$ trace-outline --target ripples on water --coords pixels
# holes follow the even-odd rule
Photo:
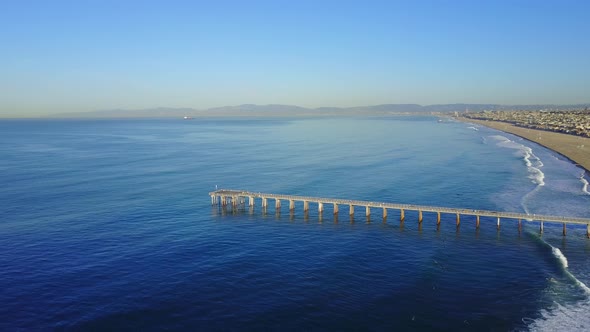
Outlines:
[[[480,231],[475,230],[473,218],[464,216],[457,231],[454,216],[443,216],[441,229],[436,231],[435,216],[425,213],[425,222],[419,228],[416,213],[406,211],[406,221],[400,225],[398,211],[391,211],[385,224],[375,208],[368,223],[359,207],[352,223],[345,212],[335,221],[328,205],[321,221],[314,207],[306,219],[299,202],[292,216],[285,205],[278,215],[271,206],[265,215],[259,208],[234,212],[211,207],[207,193],[217,186],[246,190],[472,208],[590,216],[590,201],[578,168],[547,150],[504,133],[460,123],[437,123],[435,118],[386,118],[382,119],[193,120],[57,121],[0,121],[0,214],[0,244],[3,249],[0,259],[0,329],[105,329],[258,330],[359,329],[466,330],[555,329],[560,326],[584,331],[588,326],[586,285],[590,280],[590,243],[584,239],[584,229],[570,227],[567,238],[561,238],[560,227],[547,225],[542,240],[537,233],[537,224],[527,224],[519,235],[515,221],[504,220],[498,233],[494,221],[483,218]]]

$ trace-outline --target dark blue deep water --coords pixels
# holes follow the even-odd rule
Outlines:
[[[439,122],[433,117],[386,118],[138,120],[0,120],[0,331],[62,330],[250,330],[468,330],[479,331],[534,330],[590,330],[590,240],[584,239],[585,228],[569,227],[567,237],[561,237],[561,225],[545,225],[545,233],[539,237],[537,222],[526,222],[520,234],[515,220],[505,220],[498,232],[494,220],[483,218],[476,232],[474,218],[464,216],[459,230],[455,226],[455,216],[444,214],[440,230],[435,229],[435,216],[427,213],[420,228],[415,213],[406,211],[406,221],[400,225],[398,211],[391,210],[385,224],[376,210],[368,223],[360,207],[353,221],[343,212],[336,220],[327,206],[321,221],[313,207],[307,219],[299,203],[291,216],[285,203],[279,214],[272,205],[265,214],[259,207],[234,212],[212,207],[208,193],[216,187],[265,192],[535,213],[590,216],[590,195],[583,171],[555,153],[511,135],[465,123]]]

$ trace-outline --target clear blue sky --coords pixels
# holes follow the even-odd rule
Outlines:
[[[507,104],[544,103],[567,104],[590,102],[590,1],[336,1],[123,1],[49,1],[5,0],[0,3],[0,116],[24,116],[60,112],[148,108],[161,106],[202,108],[248,103],[263,104],[276,103],[306,106],[351,106],[390,103],[494,103]]]

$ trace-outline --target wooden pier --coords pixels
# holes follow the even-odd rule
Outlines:
[[[339,214],[339,205],[349,205],[349,215],[354,215],[354,207],[365,207],[365,215],[368,219],[371,214],[371,208],[381,209],[383,219],[387,220],[387,209],[400,210],[400,222],[405,220],[405,211],[418,211],[418,223],[423,222],[423,212],[432,212],[437,214],[437,226],[440,225],[441,213],[456,215],[456,226],[459,227],[461,216],[468,215],[476,217],[476,228],[480,228],[480,217],[491,217],[496,219],[496,226],[500,230],[501,219],[511,219],[518,220],[519,229],[523,220],[540,222],[539,229],[542,234],[544,227],[543,222],[558,223],[563,224],[563,235],[566,236],[566,224],[573,224],[586,225],[586,235],[590,239],[590,218],[571,217],[494,211],[418,205],[391,203],[319,197],[288,195],[225,189],[220,189],[209,193],[212,204],[231,205],[233,209],[246,204],[246,197],[248,206],[254,207],[256,199],[260,199],[263,210],[267,208],[269,199],[274,200],[276,210],[281,211],[281,201],[289,201],[289,211],[294,211],[296,201],[303,202],[303,212],[309,212],[309,202],[316,204],[320,215],[324,212],[324,205],[332,206],[334,215]]]

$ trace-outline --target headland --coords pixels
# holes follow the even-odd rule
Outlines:
[[[529,128],[518,126],[510,123],[498,121],[477,119],[460,116],[456,118],[461,121],[474,123],[513,134],[548,148],[564,156],[586,170],[586,174],[590,174],[590,138],[558,132]]]

